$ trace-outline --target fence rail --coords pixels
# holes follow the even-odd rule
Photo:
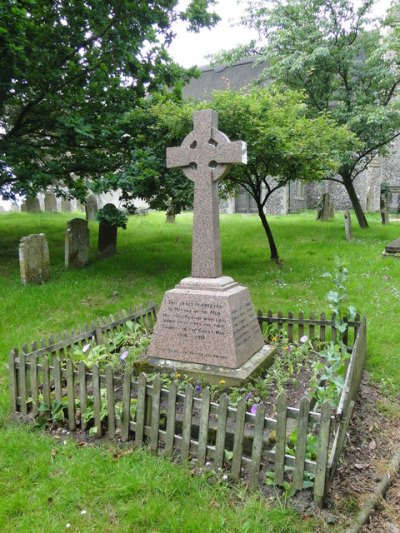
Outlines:
[[[284,393],[277,398],[275,418],[265,417],[265,407],[259,404],[255,415],[246,411],[246,401],[240,400],[236,407],[229,406],[227,394],[222,394],[218,403],[211,401],[210,389],[203,389],[201,397],[196,397],[192,385],[188,384],[183,394],[178,391],[178,385],[174,380],[168,389],[162,389],[159,375],[152,382],[143,372],[138,378],[127,368],[122,376],[109,366],[101,369],[96,364],[89,370],[82,361],[78,367],[74,367],[66,352],[95,338],[99,344],[107,332],[117,329],[128,320],[154,324],[156,316],[154,305],[141,310],[103,319],[67,336],[49,339],[49,345],[35,343],[11,351],[9,358],[11,404],[13,411],[34,417],[44,410],[54,417],[56,412],[65,419],[71,432],[78,426],[83,430],[89,430],[97,436],[115,437],[117,430],[122,441],[132,441],[137,446],[148,444],[152,452],[178,456],[183,461],[190,459],[201,465],[211,462],[216,469],[226,467],[234,481],[245,475],[250,487],[255,488],[267,469],[272,471],[275,483],[281,485],[289,474],[295,489],[302,489],[306,476],[314,478],[314,501],[321,504],[338,461],[360,381],[365,358],[365,319],[351,323],[356,340],[350,359],[346,381],[338,413],[334,417],[330,406],[326,404],[317,412],[311,410],[309,398],[302,398],[298,408],[288,406]],[[326,338],[334,327],[334,320],[313,322],[313,318],[273,316],[269,311],[266,317],[259,315],[260,324],[275,324],[285,329],[290,340],[294,340],[294,334],[303,336],[305,324],[310,338],[315,338],[315,330],[309,329],[318,325]],[[312,461],[308,458],[307,439],[310,434],[318,436],[318,450]],[[298,435],[293,449],[287,447],[288,437],[294,430]]]

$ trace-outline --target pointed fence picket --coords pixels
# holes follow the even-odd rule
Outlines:
[[[66,354],[78,342],[85,343],[121,326],[124,320],[143,320],[139,311],[110,317],[110,322],[101,321],[102,326],[85,328],[68,341],[65,337],[47,347],[34,342],[37,351],[29,353],[27,346],[10,351],[9,360],[11,405],[14,412],[34,417],[46,409],[55,418],[56,406],[61,406],[58,413],[65,418],[71,431],[79,427],[99,437],[105,435],[114,439],[117,429],[123,442],[131,441],[137,446],[149,445],[151,452],[180,457],[181,461],[195,461],[198,466],[210,463],[216,469],[226,468],[234,481],[245,475],[251,488],[255,489],[259,485],[260,473],[270,470],[277,486],[291,478],[295,489],[303,489],[305,476],[314,476],[314,501],[321,505],[337,465],[359,386],[365,359],[366,343],[366,319],[349,322],[350,337],[356,337],[349,361],[345,387],[335,417],[329,405],[323,405],[319,412],[311,411],[309,398],[302,398],[298,408],[288,407],[285,394],[278,395],[274,418],[266,417],[264,406],[259,405],[255,415],[246,411],[246,402],[240,399],[236,407],[229,406],[227,394],[222,394],[217,403],[212,401],[210,389],[203,389],[200,398],[196,396],[192,385],[188,384],[183,394],[178,392],[176,382],[172,381],[168,389],[162,389],[160,375],[150,382],[144,372],[136,378],[128,367],[121,376],[109,366],[102,369],[95,365],[89,370],[82,361],[76,368]],[[258,316],[261,327],[266,324],[275,326],[292,340],[306,334],[313,338],[319,327],[320,340],[333,336],[334,320],[306,318],[301,314],[296,318],[290,312],[286,318],[281,312],[275,316],[270,312]],[[306,440],[310,434],[318,437],[317,455],[310,460]],[[155,319],[155,310],[151,307],[141,311],[148,319]],[[295,430],[297,435],[294,447],[288,448],[288,437]],[[101,333],[94,331],[98,327],[103,328]]]

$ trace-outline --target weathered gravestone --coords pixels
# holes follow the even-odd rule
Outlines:
[[[89,261],[89,234],[88,223],[86,220],[78,218],[74,218],[67,223],[67,227],[65,235],[65,268],[81,268],[87,265]]]
[[[334,217],[334,205],[330,193],[326,192],[327,193],[323,193],[320,204],[318,207],[317,216],[317,220],[326,221]]]
[[[400,238],[393,240],[389,245],[386,246],[384,251],[382,255],[385,257],[394,257],[400,259]]]
[[[389,215],[387,202],[387,198],[386,194],[381,194],[380,199],[380,205],[381,221],[383,225],[385,225],[389,223]]]
[[[90,194],[86,199],[86,204],[85,208],[86,212],[86,219],[90,221],[91,220],[96,220],[96,216],[98,211],[98,203],[96,197],[92,194]]]
[[[105,220],[101,220],[99,224],[98,243],[98,257],[105,257],[114,255],[116,253],[117,243],[117,235],[118,227]],[[108,203],[103,207],[103,211],[107,212],[111,215],[118,212],[118,210],[114,204]]]
[[[19,247],[19,260],[20,264],[21,280],[24,285],[29,284],[38,284],[47,282],[50,276],[50,267],[49,252],[47,240],[45,234],[31,234],[21,239]]]
[[[57,198],[54,192],[47,192],[45,193],[44,202],[44,207],[46,212],[56,212],[57,210]]]
[[[27,197],[25,201],[26,209],[27,212],[32,213],[41,212],[41,209],[39,200],[36,195],[35,197],[31,196],[32,197]]]
[[[351,240],[352,238],[352,224],[350,212],[349,210],[346,210],[344,213],[345,229],[345,236],[346,240]]]
[[[66,213],[71,212],[71,202],[69,199],[63,198],[62,197],[61,204],[61,211]]]
[[[211,110],[201,110],[193,113],[194,130],[183,140],[181,147],[167,148],[167,168],[181,167],[185,175],[194,182],[194,207],[192,253],[192,277],[183,279],[175,288],[165,293],[149,349],[149,363],[154,364],[159,359],[158,367],[167,369],[170,365],[190,371],[190,364],[200,372],[211,369],[215,373],[231,369],[251,371],[250,359],[256,365],[261,363],[267,352],[247,288],[241,286],[231,278],[222,275],[219,219],[218,182],[227,172],[233,163],[247,164],[246,144],[241,141],[231,142],[218,128],[218,114]]]

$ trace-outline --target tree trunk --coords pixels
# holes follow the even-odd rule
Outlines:
[[[265,214],[261,205],[260,206],[257,201],[258,213],[260,218],[267,237],[270,249],[271,255],[271,260],[277,263],[279,262],[279,257],[278,252],[271,229],[269,225]]]
[[[355,190],[353,181],[352,181],[350,176],[345,175],[342,174],[343,183],[345,187],[351,201],[356,216],[360,227],[364,229],[369,227],[368,223]]]

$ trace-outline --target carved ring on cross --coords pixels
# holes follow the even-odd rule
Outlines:
[[[216,112],[212,110],[201,110],[193,113],[194,130],[185,137],[180,147],[167,148],[167,168],[180,167],[186,177],[193,181],[207,177],[213,182],[220,180],[227,173],[232,163],[242,163],[246,164],[247,160],[246,143],[239,141],[231,142],[225,134],[218,130],[218,116]]]
[[[223,178],[231,165],[227,163],[217,163],[215,149],[223,145],[230,144],[230,140],[224,133],[213,127],[211,131],[210,139],[199,139],[196,131],[192,131],[183,141],[181,146],[189,149],[193,160],[188,166],[181,168],[186,177],[194,181],[200,175],[204,175],[204,172],[208,170],[212,181],[216,181]]]

